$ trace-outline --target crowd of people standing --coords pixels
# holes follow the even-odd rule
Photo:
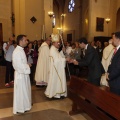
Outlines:
[[[45,95],[49,98],[58,98],[56,99],[67,97],[67,93],[66,74],[70,74],[68,76],[79,74],[82,67],[87,67],[88,71],[87,81],[97,86],[104,85],[110,87],[110,91],[120,96],[119,79],[119,65],[117,64],[119,61],[119,56],[120,36],[120,32],[116,32],[111,39],[103,44],[98,40],[97,42],[94,41],[89,44],[86,38],[81,38],[79,41],[72,43],[69,41],[61,41],[59,34],[54,35],[54,34],[50,35],[45,41],[37,41],[31,42],[27,39],[26,35],[18,35],[16,42],[15,42],[13,37],[9,38],[8,42],[3,44],[4,56],[6,60],[6,68],[5,87],[9,87],[14,85],[14,98],[13,113],[15,114],[18,112],[23,113],[31,109],[32,100],[31,99],[31,84],[35,83],[37,87],[42,87],[46,86]],[[115,48],[117,48],[117,52],[114,52]],[[66,72],[66,68],[69,68],[67,73]],[[19,96],[20,93],[20,98]]]

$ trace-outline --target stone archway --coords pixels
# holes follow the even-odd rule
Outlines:
[[[120,7],[117,12],[116,21],[116,31],[120,31],[120,21],[119,23],[120,19]]]

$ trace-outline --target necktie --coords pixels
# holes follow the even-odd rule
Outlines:
[[[110,63],[111,64],[113,58],[117,51],[117,48],[114,48],[114,52],[112,57]]]
[[[116,49],[115,47],[113,55],[115,55],[117,51],[117,47]]]

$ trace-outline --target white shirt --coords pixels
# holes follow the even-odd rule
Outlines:
[[[7,43],[5,43],[4,42],[3,47],[4,54],[6,54],[7,50],[6,51]]]
[[[10,45],[8,49],[7,51],[6,49],[6,61],[7,61],[11,62],[12,60],[12,55],[14,50],[14,46],[12,45]]]
[[[83,50],[83,54],[85,57],[85,50],[87,50],[88,44],[86,44],[85,49]]]
[[[86,50],[87,50],[88,44],[86,44],[85,49]]]
[[[29,54],[28,57],[28,63],[33,64],[33,59],[31,55]],[[30,49],[29,52],[30,54],[32,50],[33,51],[35,50],[32,49]]]
[[[116,47],[117,49],[117,51],[120,47],[120,45]]]

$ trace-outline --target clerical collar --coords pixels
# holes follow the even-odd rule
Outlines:
[[[22,46],[18,45],[20,48],[24,49]]]

